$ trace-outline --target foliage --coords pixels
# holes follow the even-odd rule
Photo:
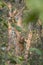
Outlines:
[[[35,52],[39,55],[41,55],[42,54],[40,50],[36,48],[30,48],[30,52]]]
[[[41,65],[43,64],[43,43],[41,39],[43,39],[43,37],[41,37],[41,35],[40,35],[40,27],[39,27],[40,25],[38,24],[37,26],[37,22],[39,19],[42,20],[42,23],[43,23],[43,0],[25,0],[25,3],[27,8],[25,8],[25,10],[24,9],[22,14],[24,15],[22,17],[23,18],[23,24],[25,24],[25,26],[23,25],[23,28],[20,27],[14,24],[16,24],[14,20],[14,23],[11,23],[11,25],[12,27],[16,28],[17,31],[21,32],[22,34],[21,34],[24,37],[25,40],[28,37],[28,33],[29,33],[28,27],[29,27],[29,23],[31,23],[32,24],[31,27],[29,28],[31,30],[32,27],[32,32],[34,34],[35,33],[35,35],[37,35],[37,36],[35,36],[35,41],[34,42],[33,41],[31,41],[31,44],[33,42],[33,45],[31,45],[30,50],[28,51],[30,55],[29,55],[29,57],[28,57],[28,62],[27,62],[29,65],[39,65],[40,64]],[[22,55],[17,57],[15,56],[15,47],[13,43],[11,44],[11,48],[10,51],[7,51],[7,48],[8,48],[8,18],[9,18],[9,15],[8,15],[9,9],[7,3],[10,2],[13,5],[12,7],[12,12],[16,8],[18,10],[20,8],[21,9],[22,6],[20,5],[20,7],[18,8],[14,5],[13,4],[17,4],[15,3],[15,0],[0,0],[0,65],[7,65],[7,61],[10,61],[10,63],[11,65],[14,65],[14,64],[22,64],[25,61],[24,56],[25,54],[24,54],[24,51],[22,52]],[[23,43],[21,43],[21,46],[22,44],[24,45],[24,50],[27,49],[25,48],[26,47],[26,41],[23,40]],[[35,31],[34,33],[33,31]],[[39,42],[41,42],[40,44]],[[27,27],[27,28],[24,28]],[[33,38],[34,36],[32,37]],[[34,40],[34,39],[31,39]],[[25,64],[26,62],[24,63]],[[39,64],[36,63],[39,63]],[[18,16],[18,17],[20,17]],[[17,20],[15,19],[15,20]],[[25,29],[25,31],[24,30]],[[10,41],[12,41],[10,40]],[[22,41],[20,40],[20,41]],[[30,52],[32,52],[30,53]],[[19,3],[18,4],[19,4]],[[18,6],[18,5],[17,5]],[[12,19],[12,18],[11,18]],[[43,24],[42,24],[43,25]],[[38,26],[39,25],[39,26]],[[36,27],[35,27],[36,26]],[[38,30],[38,31],[37,30]],[[37,33],[38,32],[38,33]],[[39,35],[38,34],[39,34]],[[42,34],[43,35],[43,34]],[[18,40],[17,40],[18,41]],[[40,41],[41,40],[41,41]],[[35,45],[35,46],[34,46]]]
[[[24,0],[26,1],[26,5],[30,10],[39,11],[40,13],[39,17],[43,22],[43,18],[40,17],[43,16],[43,11],[42,13],[43,9],[43,1],[41,0]]]

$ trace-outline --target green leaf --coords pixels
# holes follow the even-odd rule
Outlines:
[[[16,28],[20,33],[22,30],[22,28],[20,26],[16,26]]]
[[[16,61],[12,58],[11,60],[10,58],[10,63],[15,64],[16,64]]]
[[[6,22],[4,22],[4,25],[7,29],[8,27],[8,26]]]
[[[36,52],[38,55],[42,55],[42,53],[39,49],[35,48],[30,48],[31,53],[32,52]]]
[[[23,19],[23,23],[28,24],[30,22],[37,22],[37,21],[39,17],[39,12],[34,10],[31,11],[26,13]]]
[[[23,61],[25,59],[21,56],[20,55],[19,60]]]
[[[2,0],[0,0],[0,7],[4,7],[5,5],[4,1]]]

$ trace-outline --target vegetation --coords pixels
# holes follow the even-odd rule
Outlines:
[[[43,0],[0,0],[0,65],[43,65]]]

